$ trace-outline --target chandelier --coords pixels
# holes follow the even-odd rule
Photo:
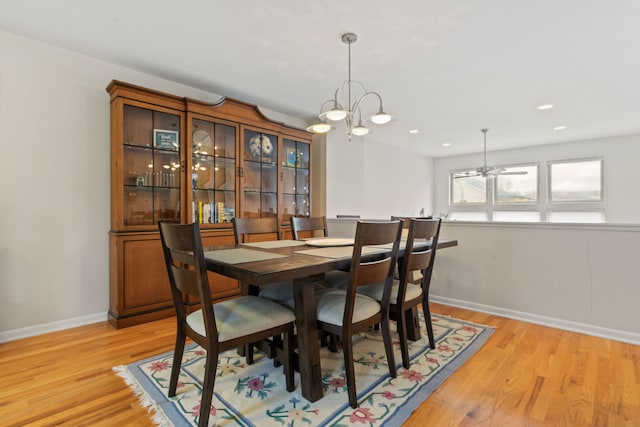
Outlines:
[[[377,98],[379,103],[378,112],[370,117],[371,122],[378,124],[383,124],[387,123],[391,120],[391,116],[383,111],[382,98],[379,93],[372,91],[368,91],[362,82],[351,79],[351,44],[355,43],[358,36],[354,33],[346,33],[341,36],[342,41],[348,45],[348,79],[339,87],[336,90],[333,98],[324,102],[321,107],[319,116],[320,121],[311,125],[307,129],[308,131],[321,134],[330,131],[333,127],[326,121],[345,121],[348,138],[350,141],[352,135],[363,136],[369,133],[369,129],[362,124],[362,116],[361,105],[364,99],[368,97],[373,97]],[[346,99],[340,102],[339,98],[346,95]],[[357,120],[357,124],[354,126],[355,120]]]

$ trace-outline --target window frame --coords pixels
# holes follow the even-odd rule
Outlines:
[[[480,213],[486,216],[486,222],[494,222],[494,212],[522,212],[527,211],[539,213],[539,221],[527,221],[527,223],[551,223],[549,219],[552,212],[592,212],[601,214],[603,223],[606,222],[606,212],[604,184],[605,178],[605,159],[601,156],[592,157],[531,162],[501,165],[495,167],[512,169],[520,167],[536,166],[537,176],[536,184],[537,202],[496,202],[497,184],[497,179],[484,178],[493,182],[486,183],[486,198],[484,203],[475,202],[471,203],[453,203],[453,183],[455,174],[467,171],[476,171],[472,168],[460,168],[449,171],[449,214],[455,216],[455,212]],[[551,201],[552,165],[564,163],[578,163],[600,161],[600,201]]]
[[[588,158],[568,159],[549,161],[547,162],[547,204],[549,208],[554,207],[552,210],[559,210],[555,208],[562,206],[579,206],[579,207],[591,205],[591,210],[597,207],[603,208],[605,200],[604,181],[604,157],[590,157]],[[592,162],[595,161],[600,161],[600,200],[585,200],[563,201],[552,201],[552,165],[560,164]]]

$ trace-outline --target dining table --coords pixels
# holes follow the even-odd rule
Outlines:
[[[326,273],[335,270],[349,270],[353,249],[353,239],[335,239],[326,238],[303,240],[277,240],[237,244],[232,246],[205,247],[207,270],[239,280],[242,294],[250,293],[250,289],[263,287],[277,282],[292,281],[297,341],[297,364],[299,371],[302,396],[310,402],[318,401],[323,395],[320,355],[320,342],[318,334],[314,285],[318,283]],[[363,257],[375,257],[391,249],[384,246],[363,247]],[[457,245],[457,240],[438,239],[438,249]],[[403,254],[403,245],[401,245],[399,256]],[[422,243],[428,246],[430,241]]]

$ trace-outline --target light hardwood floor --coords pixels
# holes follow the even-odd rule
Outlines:
[[[496,327],[496,331],[479,351],[440,386],[413,414],[404,426],[640,426],[640,347],[627,344],[544,327],[477,312],[433,304],[433,312]],[[173,349],[174,319],[166,319],[117,331],[105,322],[7,343],[0,345],[0,362],[2,367],[0,397],[0,426],[143,426],[152,425],[148,414],[121,379],[112,372],[112,366],[125,364]]]

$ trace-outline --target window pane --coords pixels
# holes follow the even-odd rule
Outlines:
[[[451,176],[452,186],[452,203],[455,204],[480,203],[486,203],[486,179],[480,176],[455,178],[453,173]]]
[[[602,160],[595,160],[593,161],[587,161],[560,163],[550,164],[550,182],[551,192],[550,199],[552,202],[595,201],[602,201]]]
[[[486,221],[488,220],[486,212],[452,212],[449,216],[449,220],[472,221]]]
[[[514,173],[514,175],[510,175],[504,174],[496,176],[495,180],[496,190],[496,203],[535,203],[538,199],[538,166],[523,166],[521,167],[510,167],[504,168],[504,172],[509,173]],[[516,175],[515,173],[523,173],[525,174]]]
[[[548,212],[548,222],[571,223],[605,223],[605,217],[604,212],[599,211],[585,212],[555,211],[557,212]]]
[[[540,222],[540,212],[536,211],[493,211],[493,221],[510,222]]]

